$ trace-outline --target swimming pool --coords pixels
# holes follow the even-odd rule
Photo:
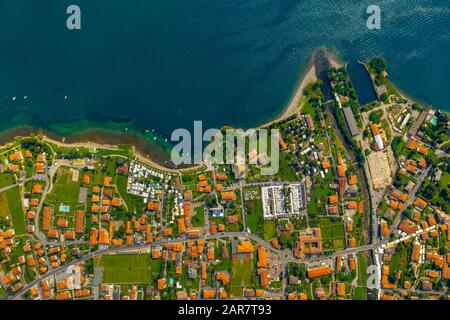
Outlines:
[[[61,205],[60,204],[59,211],[62,212],[66,213],[70,211],[70,206],[66,205]]]

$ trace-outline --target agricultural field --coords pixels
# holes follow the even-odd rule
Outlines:
[[[23,207],[21,202],[19,188],[15,187],[0,194],[0,216],[7,217],[9,214],[12,218],[13,226],[16,234],[22,234],[26,233],[25,226],[25,219]]]
[[[254,274],[252,259],[247,256],[236,258],[232,258],[232,272],[231,287],[239,287],[241,288],[246,287],[250,287],[254,285],[254,277],[253,272]]]
[[[323,246],[325,250],[330,250],[341,249],[345,247],[345,238],[343,221],[337,217],[337,219],[331,218],[320,218],[319,221],[319,225],[321,229],[322,240],[323,242]]]
[[[14,175],[11,173],[2,173],[4,174],[0,174],[0,188],[6,187],[12,185],[15,181]]]
[[[158,277],[160,272],[161,264],[161,260],[151,260],[149,254],[122,254],[118,255],[105,255],[98,259],[95,265],[104,268],[103,273],[103,283],[150,283],[153,276],[154,278]]]

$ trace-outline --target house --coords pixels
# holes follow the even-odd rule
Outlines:
[[[357,202],[353,201],[348,201],[347,204],[347,209],[348,209],[352,210],[357,209]]]
[[[75,225],[74,230],[75,228],[75,233],[83,233],[84,227],[84,211],[80,210],[76,210],[78,211],[75,211]]]
[[[221,199],[224,200],[235,200],[236,196],[234,192],[230,191],[231,192],[221,192]]]
[[[294,256],[298,258],[303,258],[307,255],[313,255],[322,253],[323,249],[322,245],[321,232],[320,228],[314,228],[306,231],[302,231],[299,236],[294,249]]]
[[[213,289],[203,289],[203,298],[206,299],[213,299],[215,296],[215,290]]]
[[[337,193],[336,195],[332,195],[328,197],[329,203],[330,205],[334,205],[338,204],[339,200],[338,202],[338,198]]]
[[[238,215],[231,215],[227,217],[228,222],[229,224],[233,224],[238,222]]]
[[[345,167],[342,165],[338,165],[338,176],[341,177],[345,177]]]
[[[243,241],[237,245],[237,252],[240,253],[250,253],[254,252],[254,248],[252,242],[247,240],[245,240]]]
[[[267,267],[267,250],[265,247],[259,246],[258,249],[258,256],[257,267]]]
[[[221,282],[222,282],[223,285],[228,285],[230,282],[230,277],[228,273],[221,271],[220,271],[216,273],[216,279]]]
[[[257,271],[257,273],[260,277],[260,283],[261,287],[265,287],[264,288],[268,287],[269,282],[268,281],[268,273],[267,268],[259,268]]]
[[[309,278],[315,278],[319,277],[326,276],[330,275],[332,272],[331,268],[329,265],[313,268],[308,268],[307,270],[307,274]]]
[[[59,231],[56,229],[49,229],[47,233],[47,236],[50,238],[58,238],[59,236]]]
[[[356,185],[357,181],[356,176],[354,175],[350,175],[348,179],[348,184],[351,185]]]
[[[414,201],[414,205],[418,210],[422,211],[426,208],[428,203],[424,200],[420,198],[418,198]]]
[[[341,282],[340,281],[337,285],[337,295],[341,297],[344,296],[345,296],[345,283]]]

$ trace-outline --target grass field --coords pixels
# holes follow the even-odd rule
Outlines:
[[[195,214],[192,220],[194,228],[195,227],[200,227],[204,226],[205,222],[204,206],[200,206],[196,208],[195,209]]]
[[[266,220],[268,221],[264,221],[264,238],[265,240],[269,240],[273,239],[276,235],[276,231],[277,225],[276,221]]]
[[[231,285],[235,287],[248,287],[253,285],[252,276],[253,270],[252,259],[245,257],[240,258],[233,258],[232,263],[232,274]]]
[[[340,219],[321,218],[319,221],[319,225],[321,229],[322,240],[325,249],[340,249],[345,247],[345,238],[343,221]]]
[[[57,175],[55,184],[53,186],[52,192],[48,194],[46,198],[46,202],[50,202],[58,206],[60,203],[69,204],[73,205],[78,203],[78,197],[80,189],[79,182],[72,182],[72,172],[68,168],[60,167],[57,171]]]
[[[255,200],[249,200],[245,201],[246,217],[247,226],[253,234],[256,234],[260,236],[263,236],[264,221],[263,216],[262,200],[259,199]]]
[[[126,192],[127,186],[127,177],[123,175],[117,175],[116,182],[116,184],[118,191],[125,202],[126,205],[129,212],[133,212],[137,211],[144,206],[142,199],[133,196],[133,195],[129,194]]]
[[[4,174],[0,174],[0,188],[1,188],[12,185],[15,180],[14,177],[15,176],[11,173],[2,173]]]
[[[365,254],[366,253],[361,252],[357,254],[358,270],[358,278],[357,282],[360,287],[357,287],[354,292],[354,299],[357,300],[366,300],[367,296],[367,290],[365,286],[366,286],[367,282],[367,258]]]
[[[120,255],[104,255],[96,262],[96,266],[100,266],[104,268],[103,277],[103,283],[150,283],[153,277],[158,277],[160,272],[161,264],[159,260],[152,261],[148,254],[122,254]]]
[[[296,175],[294,170],[289,166],[289,162],[287,158],[285,153],[280,153],[279,160],[279,170],[277,175],[281,179],[285,181],[295,181],[299,178]]]
[[[309,202],[308,207],[308,212],[312,215],[326,215],[326,205],[328,196],[335,193],[328,187],[332,180],[327,178],[331,177],[331,173],[328,173],[325,179],[320,179],[320,183],[314,183],[313,193]]]
[[[0,216],[6,216],[11,215],[14,229],[16,234],[23,234],[26,232],[25,227],[25,221],[24,212],[21,201],[20,197],[19,188],[15,187],[4,192],[0,194]]]

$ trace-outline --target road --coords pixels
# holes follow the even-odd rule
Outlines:
[[[2,193],[19,186],[21,186],[30,181],[37,180],[42,180],[48,178],[44,175],[42,174],[38,174],[31,177],[25,179],[17,183],[17,182],[11,185],[4,187],[0,189],[0,193]]]
[[[351,158],[354,164],[354,168],[357,170],[362,186],[363,204],[365,213],[372,213],[370,216],[372,222],[374,218],[371,206],[372,201],[370,196],[366,173],[362,167],[357,161],[357,159],[353,151],[348,145],[344,137],[339,128],[336,120],[331,110],[331,106],[327,105],[325,109],[328,116],[331,121],[331,124],[334,131]],[[370,241],[374,242],[376,239],[369,230],[364,233],[371,237]],[[369,227],[369,221],[366,225],[367,230]]]
[[[410,193],[402,208],[397,215],[389,231],[389,234],[392,235],[398,226],[400,222],[403,215],[403,213],[411,204],[415,198],[416,194],[430,170],[432,166],[429,166],[428,168],[423,171],[421,176],[417,181],[416,185]]]
[[[290,262],[300,263],[298,262],[311,263],[316,262],[321,260],[334,258],[342,255],[353,254],[364,251],[368,251],[381,246],[385,242],[381,241],[375,244],[374,244],[338,251],[328,255],[323,255],[315,257],[311,257],[306,259],[299,259],[293,256],[292,252],[288,249],[280,250],[273,248],[269,242],[262,239],[257,236],[247,232],[224,232],[214,235],[208,234],[202,239],[209,240],[228,237],[228,238],[239,237],[250,239],[274,252],[279,256],[282,265],[285,266]],[[185,237],[181,239],[174,239],[157,241],[150,243],[136,244],[128,246],[115,247],[111,247],[93,252],[87,254],[64,265],[49,271],[44,275],[27,284],[19,291],[7,299],[16,299],[34,286],[48,278],[61,272],[71,266],[86,260],[103,255],[119,253],[125,251],[147,250],[152,247],[166,245],[172,243],[182,242],[185,243],[189,240]],[[282,275],[286,275],[284,271]]]

